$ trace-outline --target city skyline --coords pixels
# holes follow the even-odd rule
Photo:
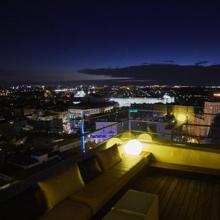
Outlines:
[[[76,1],[44,0],[32,1],[6,1],[0,5],[0,168],[0,220],[18,219],[27,220],[54,220],[149,219],[153,220],[220,219],[220,52],[220,12],[220,4],[215,1],[203,2],[195,0],[190,2],[184,1],[106,1]]]

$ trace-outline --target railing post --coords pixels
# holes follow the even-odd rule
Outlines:
[[[130,108],[129,106],[128,112],[129,126],[129,132],[131,132],[131,113]]]
[[[82,110],[81,115],[81,148],[83,156],[84,156],[84,155],[86,152],[85,140],[85,136],[84,121],[84,113]]]
[[[188,140],[189,134],[189,125],[188,127],[189,119],[189,107],[187,106],[186,120],[186,137],[187,135],[186,140]]]

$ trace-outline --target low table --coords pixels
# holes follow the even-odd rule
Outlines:
[[[120,200],[116,203],[112,209],[103,219],[104,220],[154,220],[158,220],[158,196],[154,194],[142,192],[134,190],[128,190]]]

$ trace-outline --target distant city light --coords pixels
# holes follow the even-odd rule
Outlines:
[[[220,93],[214,93],[213,96],[216,97],[220,97]]]
[[[151,97],[152,98],[140,97],[135,97],[117,98],[112,97],[108,100],[111,101],[113,101],[118,103],[119,105],[119,107],[129,107],[133,104],[154,104],[159,103],[168,104],[173,103],[175,102],[175,98],[167,95],[162,96],[164,97],[159,98],[155,98]]]

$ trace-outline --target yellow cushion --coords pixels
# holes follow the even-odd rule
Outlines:
[[[124,186],[128,183],[128,181],[140,171],[146,163],[146,159],[140,156],[138,157],[123,157],[122,161],[118,163],[110,169],[104,172],[101,176],[97,177],[86,185],[83,189],[71,196],[71,199],[78,201],[87,205],[92,208],[94,214],[103,206]]]
[[[121,184],[122,186],[128,182],[136,175],[149,163],[149,160],[150,159],[139,156],[135,157],[125,156],[122,160],[122,161],[123,162],[119,163],[112,168],[111,171],[125,172],[125,173],[122,178],[119,179],[118,184]]]
[[[38,184],[46,202],[48,210],[52,209],[54,206],[65,199],[70,196],[84,187],[84,183],[81,176],[78,166],[75,164],[74,166],[65,171],[60,174],[40,182]]]
[[[128,171],[132,168],[137,165],[141,162],[145,160],[144,159],[142,156],[131,156],[125,155],[124,157],[123,155],[122,161],[114,166],[112,169],[116,169],[121,170]]]
[[[40,218],[39,220],[75,220],[73,219],[82,220],[89,220],[92,215],[91,209],[85,205],[82,204],[69,199],[66,199],[56,206],[50,211]]]
[[[112,176],[105,173],[98,177],[97,177],[86,185],[83,189],[76,193],[71,196],[71,197],[74,201],[78,201],[81,203],[85,204],[91,208],[94,214],[104,205],[108,202],[111,197],[119,190],[120,190],[119,186],[117,184],[119,177],[117,176]]]
[[[100,163],[102,168],[104,171],[107,170],[113,166],[121,161],[121,156],[118,148],[117,145],[115,145],[105,150],[101,151],[97,153],[97,157]]]

